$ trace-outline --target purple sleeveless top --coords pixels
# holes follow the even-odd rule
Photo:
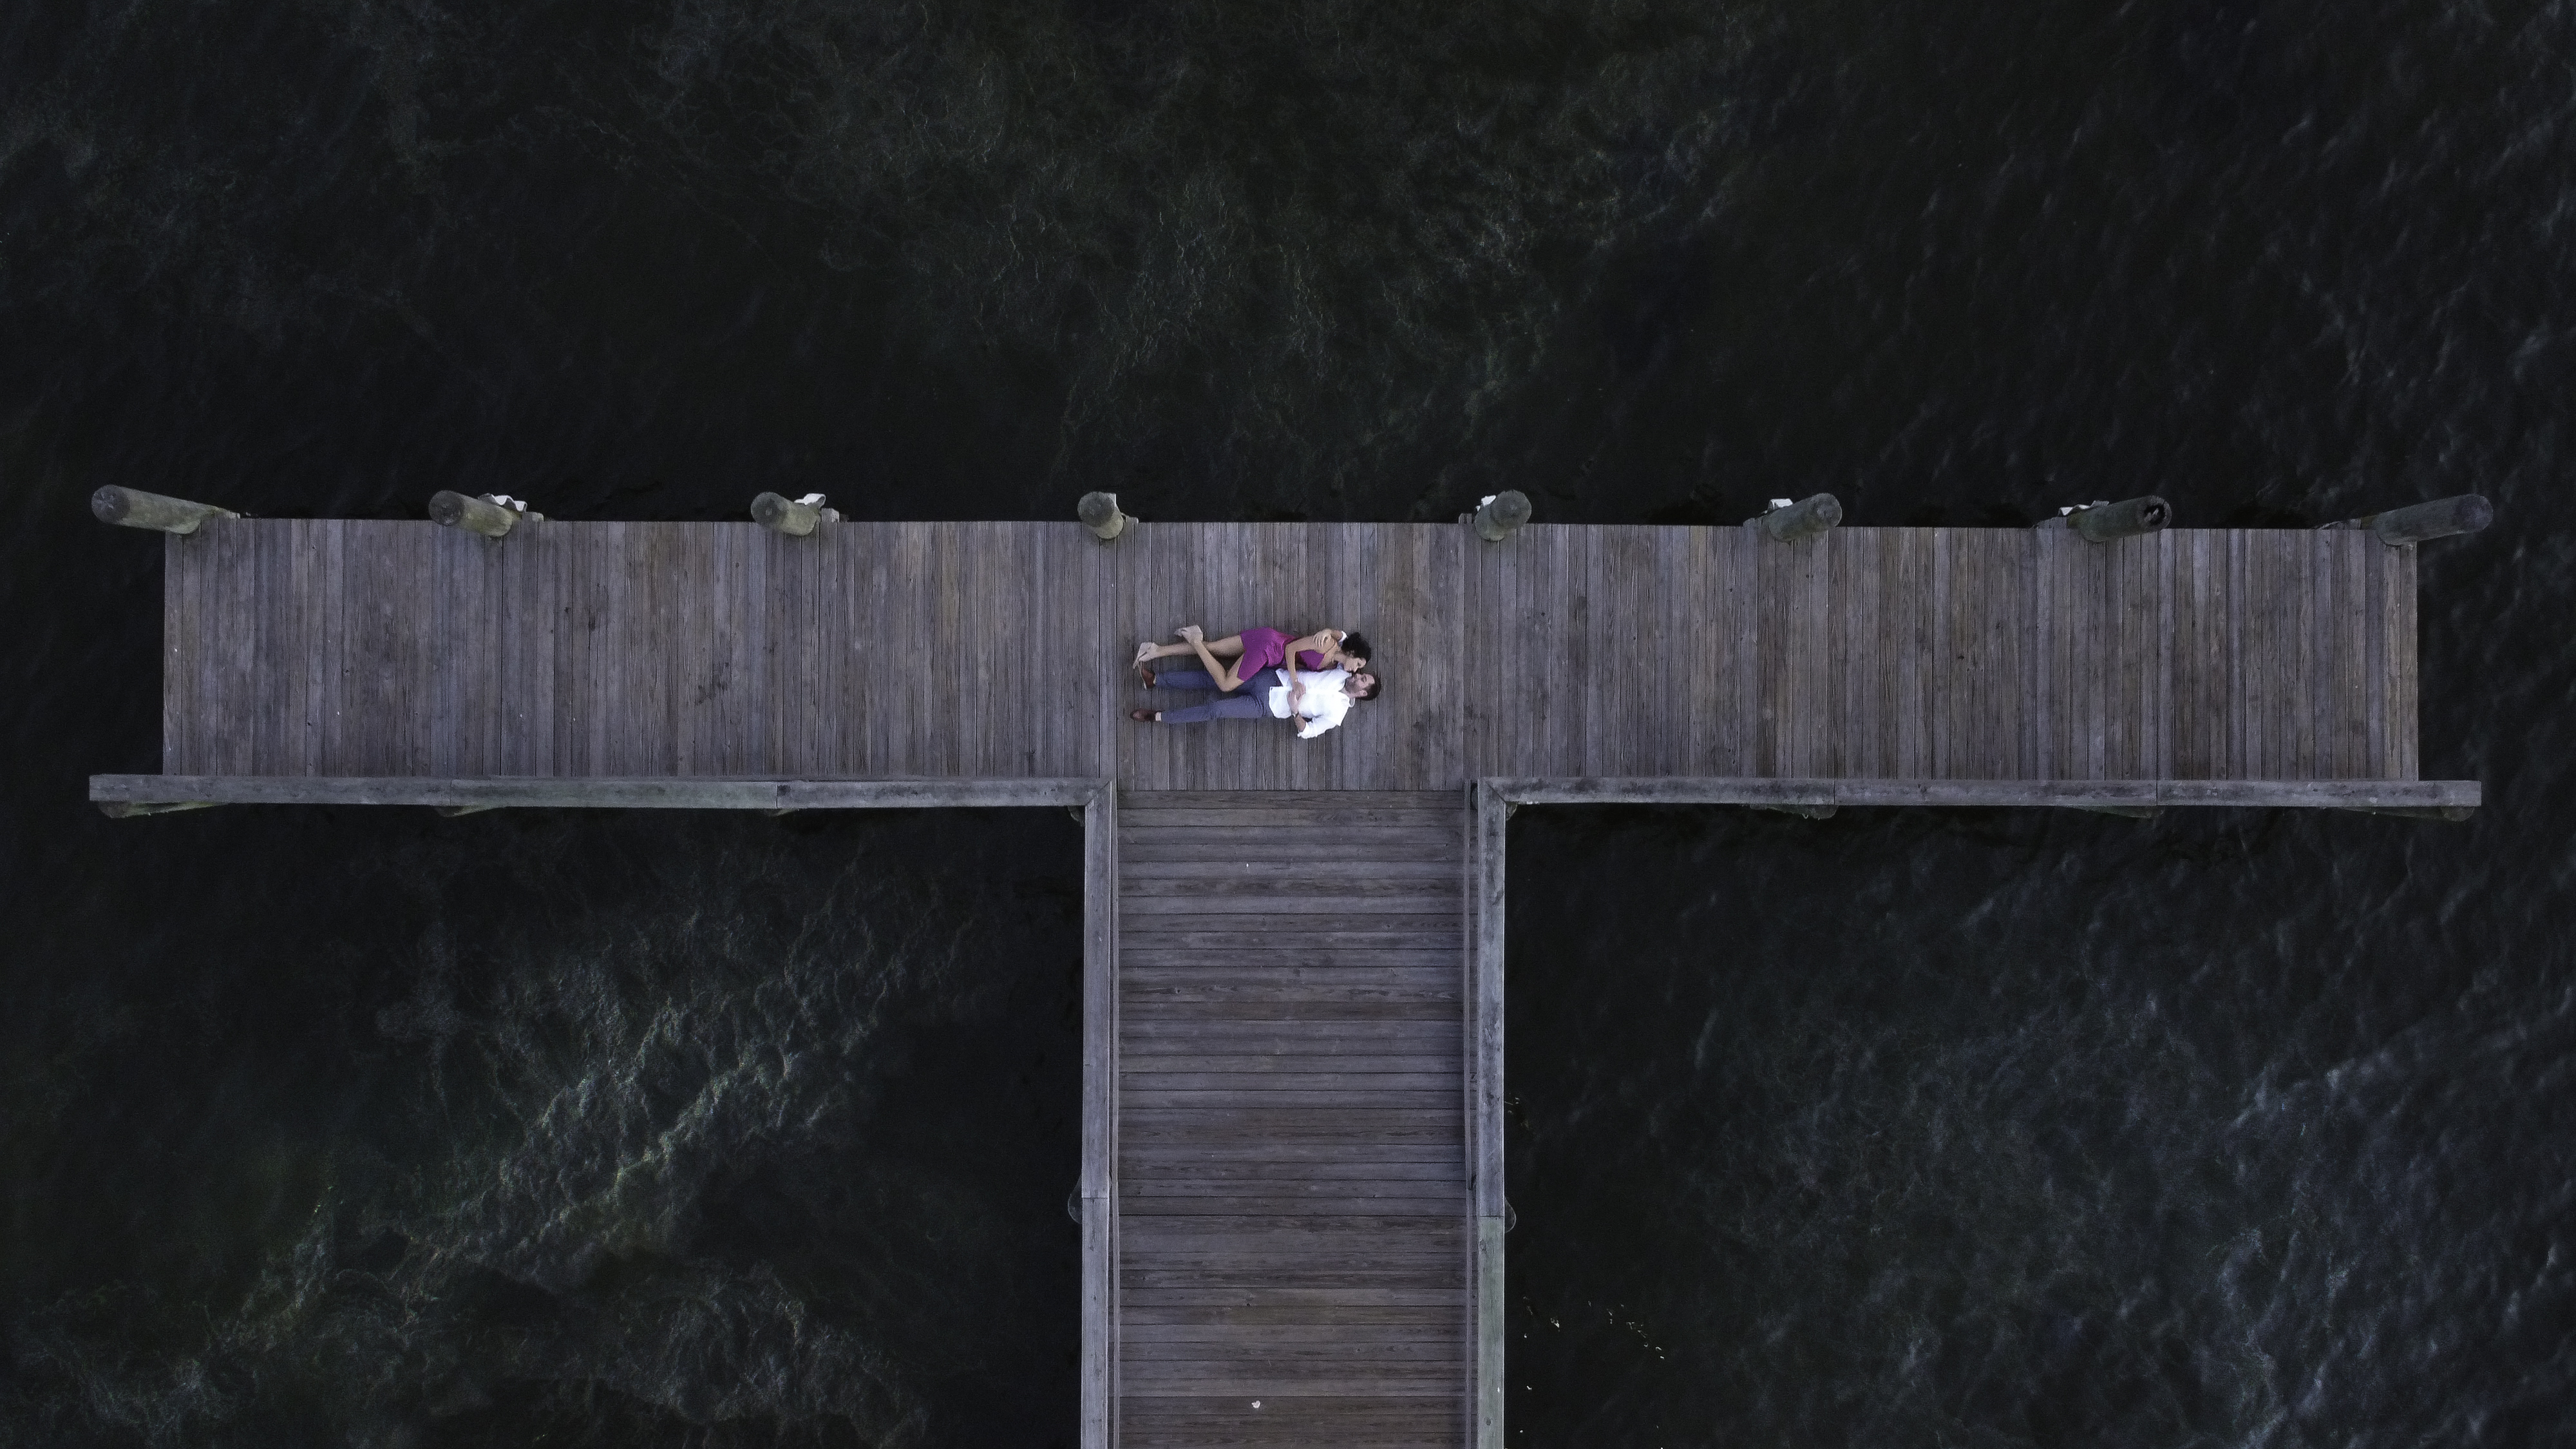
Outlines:
[[[1249,679],[1261,669],[1278,667],[1284,662],[1287,645],[1294,636],[1265,626],[1243,629],[1244,652],[1235,667],[1238,678]],[[1323,658],[1316,650],[1300,651],[1298,668],[1311,671],[1323,669]]]

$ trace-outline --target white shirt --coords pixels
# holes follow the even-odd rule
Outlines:
[[[1341,724],[1352,701],[1344,686],[1350,676],[1346,669],[1336,666],[1321,671],[1299,672],[1298,682],[1304,688],[1297,714],[1304,720],[1297,732],[1301,739],[1311,739]],[[1285,719],[1290,716],[1289,700],[1291,691],[1283,671],[1281,684],[1270,690],[1269,709],[1275,718]]]

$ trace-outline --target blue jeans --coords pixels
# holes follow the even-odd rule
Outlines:
[[[1224,694],[1210,703],[1161,710],[1163,723],[1197,723],[1220,719],[1270,719],[1269,692],[1283,683],[1276,668],[1258,672],[1235,691]],[[1201,692],[1215,691],[1218,682],[1202,670],[1157,671],[1157,688]]]

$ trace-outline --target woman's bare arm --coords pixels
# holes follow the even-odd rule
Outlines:
[[[1339,631],[1328,627],[1318,630],[1291,643],[1288,647],[1288,656],[1292,661],[1300,652],[1311,651],[1319,655],[1320,667],[1329,668],[1341,658]]]

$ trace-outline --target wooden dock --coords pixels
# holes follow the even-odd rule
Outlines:
[[[192,776],[427,777],[1113,778],[1134,789],[1424,790],[1486,778],[2416,781],[2417,610],[2414,555],[2361,531],[2181,531],[2094,545],[2063,530],[1845,528],[1793,545],[1745,528],[1530,527],[1498,546],[1447,525],[1139,525],[1106,547],[1072,523],[841,524],[795,539],[749,524],[542,524],[497,541],[417,522],[222,521],[166,543],[163,773]],[[1389,686],[1322,749],[1264,730],[1139,730],[1122,717],[1136,696],[1116,668],[1136,642],[1196,621],[1222,633],[1262,620],[1361,628],[1376,642]]]
[[[1461,793],[1125,792],[1118,801],[1117,1440],[1128,1445],[1276,1444],[1401,1445],[1463,1442],[1469,1333],[1463,1006],[1465,800]]]
[[[2364,531],[2167,531],[2095,544],[2066,529],[1838,529],[1792,544],[1751,528],[1529,527],[1491,544],[1460,525],[1134,525],[1109,544],[1073,524],[824,524],[804,538],[749,524],[526,523],[495,539],[421,523],[212,519],[166,542],[163,772],[93,777],[92,796],[116,814],[227,803],[742,809],[1077,805],[1085,811],[1083,1445],[1502,1445],[1504,821],[1516,804],[1615,801],[1826,807],[2323,807],[2457,815],[2481,803],[2478,782],[2419,778],[2416,552]],[[1121,670],[1135,644],[1186,623],[1363,629],[1388,687],[1316,742],[1268,725],[1139,726],[1124,711],[1152,702]]]

